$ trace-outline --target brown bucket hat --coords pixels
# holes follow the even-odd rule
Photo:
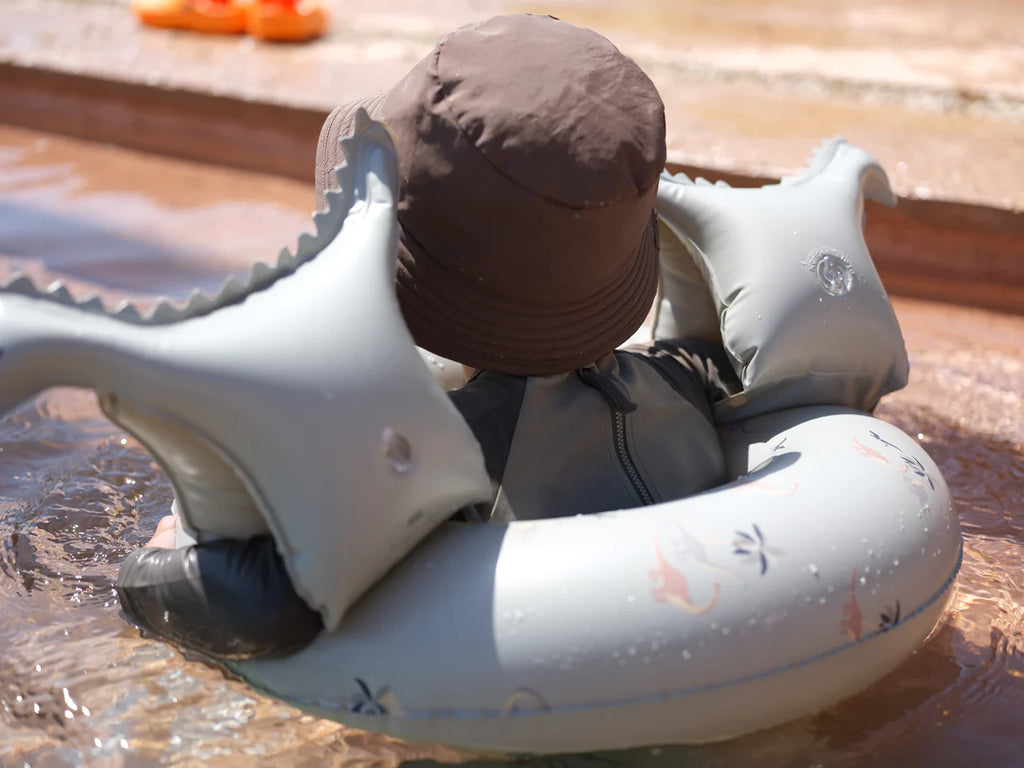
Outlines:
[[[653,301],[658,275],[658,245],[654,201],[666,154],[664,108],[655,87],[641,69],[601,35],[546,16],[512,15],[458,28],[441,39],[432,52],[389,90],[333,110],[323,127],[317,152],[317,197],[335,183],[333,169],[342,159],[338,140],[349,133],[358,107],[389,126],[395,137],[401,172],[401,197],[397,212],[402,231],[397,276],[397,293],[405,320],[419,346],[472,367],[517,375],[546,375],[585,366],[622,344],[641,324]]]

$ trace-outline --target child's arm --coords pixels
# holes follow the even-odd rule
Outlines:
[[[116,587],[123,608],[143,629],[188,648],[213,656],[225,658],[267,657],[295,652],[313,640],[322,629],[321,617],[296,594],[272,538],[263,536],[245,540],[218,540],[178,549],[142,548],[130,554],[121,566]]]

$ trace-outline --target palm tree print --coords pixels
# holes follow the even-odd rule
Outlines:
[[[384,715],[389,714],[390,709],[395,702],[395,698],[387,686],[382,686],[374,693],[366,682],[360,678],[354,678],[359,690],[350,698],[348,708],[351,712],[369,715]]]
[[[897,445],[881,437],[877,432],[870,430],[869,432],[870,436],[882,444],[895,450],[899,455],[900,460],[904,462],[906,469],[928,484],[931,490],[935,489],[934,482],[920,460],[910,455],[904,451]]]
[[[768,545],[763,533],[757,524],[752,524],[752,534],[744,531],[737,531],[733,542],[734,554],[741,556],[747,562],[756,563],[759,567],[759,574],[764,577],[769,567],[770,557],[776,557],[782,554],[781,550]]]

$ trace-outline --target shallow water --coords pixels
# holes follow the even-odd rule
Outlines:
[[[309,718],[158,642],[142,638],[120,615],[111,587],[120,558],[145,540],[170,503],[171,487],[145,450],[102,418],[91,394],[65,389],[51,391],[0,419],[0,648],[0,766],[313,765],[354,766],[480,762],[480,758],[433,746],[410,745]],[[525,760],[528,766],[854,766],[1024,764],[1024,318],[923,302],[896,300],[913,365],[911,386],[884,401],[878,414],[921,440],[942,469],[960,506],[965,537],[965,563],[943,621],[920,651],[884,680],[838,706],[789,724],[724,744]],[[241,272],[254,258],[270,258],[308,225],[312,191],[301,184],[186,164],[0,127],[0,275],[18,267],[40,278],[66,277],[75,291],[97,290],[110,301],[129,295],[147,300],[160,291],[181,298],[194,283],[212,290],[229,271]]]

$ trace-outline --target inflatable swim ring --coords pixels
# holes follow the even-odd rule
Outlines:
[[[839,140],[827,143],[797,180],[758,190],[730,190],[665,176],[658,202],[666,233],[664,303],[654,331],[712,336],[731,354],[746,389],[716,414],[733,482],[697,496],[633,510],[500,525],[443,523],[453,509],[490,492],[479,449],[432,375],[451,366],[417,350],[401,322],[393,292],[397,166],[388,132],[361,114],[326,210],[316,215],[318,232],[272,267],[258,266],[246,283],[229,284],[216,297],[193,296],[184,308],[161,303],[145,316],[126,306],[112,314],[93,300],[78,302],[59,287],[45,296],[23,278],[9,280],[0,294],[0,407],[9,407],[46,386],[70,384],[95,388],[105,412],[150,447],[175,485],[183,538],[273,534],[299,593],[322,612],[327,629],[311,646],[286,659],[227,663],[253,686],[320,716],[403,738],[514,752],[559,752],[724,739],[793,718],[840,700],[885,675],[916,649],[938,620],[961,560],[960,529],[947,486],[928,454],[903,432],[867,414],[881,395],[906,381],[906,359],[899,330],[859,233],[864,192],[886,197],[885,177],[868,156]]]
[[[860,413],[822,406],[758,416],[723,431],[723,442],[740,477],[728,486],[698,496],[647,508],[552,520],[472,527],[452,523],[435,533],[351,610],[339,631],[324,635],[301,653],[283,660],[234,663],[229,665],[254,686],[315,714],[403,738],[517,752],[559,752],[724,739],[788,720],[839,701],[885,675],[913,652],[936,624],[960,563],[959,529],[949,493],[934,465],[913,441],[892,426]]]

